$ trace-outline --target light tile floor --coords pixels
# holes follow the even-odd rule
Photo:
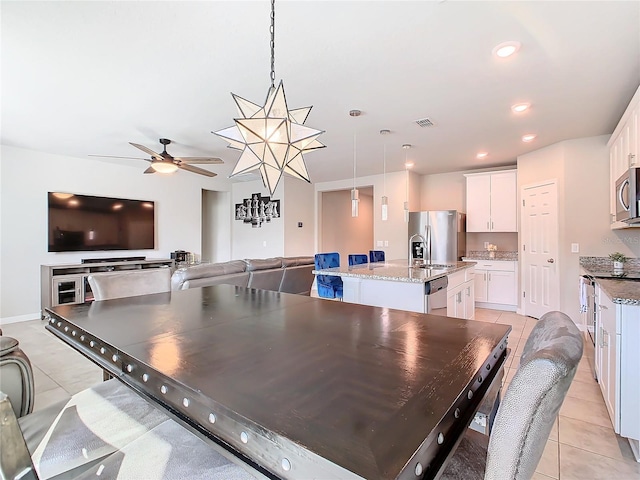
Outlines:
[[[585,353],[550,436],[533,480],[547,480],[551,478],[562,480],[578,479],[583,480],[640,480],[640,463],[635,462],[627,441],[614,433],[598,384],[594,380],[592,368],[594,350],[591,342],[585,341]],[[44,321],[34,320],[1,326],[5,335],[19,339],[21,347],[29,357],[34,369],[36,393],[35,410],[40,409],[102,381],[102,370],[44,329]],[[515,373],[524,344],[537,320],[510,312],[476,308],[475,320],[508,324],[512,326],[509,342],[512,354],[507,360],[505,383],[506,387]]]

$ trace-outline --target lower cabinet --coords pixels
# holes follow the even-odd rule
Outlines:
[[[52,306],[55,306],[67,304],[76,304],[84,302],[83,285],[83,276],[79,275],[65,275],[53,278],[51,283],[52,289]]]
[[[640,395],[640,350],[637,346],[640,342],[640,306],[615,303],[600,286],[596,283],[596,328],[595,367],[599,385],[615,432],[629,440],[635,456],[640,459],[640,410],[638,402]]]
[[[517,306],[517,285],[516,262],[512,261],[490,260],[467,260],[477,262],[475,269],[474,290],[475,288],[475,301],[493,305],[487,305],[498,308],[503,305],[502,309],[515,310]]]
[[[455,273],[448,277],[449,283],[447,293],[447,316],[452,317],[468,319],[473,319],[475,315],[475,297],[474,292],[475,288],[474,279],[475,273],[473,268],[469,268]]]

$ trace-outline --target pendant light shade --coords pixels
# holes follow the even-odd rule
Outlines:
[[[404,214],[404,219],[407,224],[409,221],[409,169],[407,157],[407,153],[411,146],[410,144],[405,144],[401,147],[405,150],[405,191]]]
[[[304,160],[303,154],[326,147],[316,139],[325,131],[313,129],[304,125],[312,107],[289,110],[282,81],[275,88],[275,0],[271,0],[270,46],[271,52],[271,70],[270,75],[271,83],[264,105],[258,105],[234,94],[232,96],[237,106],[239,114],[233,126],[212,133],[225,138],[229,143],[229,147],[243,151],[229,177],[259,170],[265,186],[273,196],[279,181],[284,173],[311,183]]]
[[[351,193],[351,213],[352,217],[359,217],[359,192],[356,188],[356,175],[357,153],[357,140],[355,130],[354,131],[354,147],[353,170],[353,187]],[[360,110],[352,110],[348,113],[353,117],[358,117],[362,114]]]
[[[386,195],[386,142],[383,147],[383,194],[381,198],[381,221],[388,221],[388,198]],[[390,130],[384,129],[380,130],[380,134],[384,136],[389,134]]]

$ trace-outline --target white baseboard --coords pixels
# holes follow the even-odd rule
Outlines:
[[[475,307],[480,308],[484,308],[497,310],[506,311],[516,312],[517,308],[516,305],[511,305],[499,304],[483,302],[475,302]]]
[[[29,321],[33,320],[40,319],[40,313],[39,313],[21,315],[9,317],[0,318],[0,325],[4,325],[14,323]]]
[[[636,461],[640,463],[640,441],[638,440],[628,438],[629,443],[631,447],[633,454],[636,460]]]

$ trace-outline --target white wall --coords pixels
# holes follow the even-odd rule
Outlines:
[[[260,258],[267,258],[279,256],[284,256],[284,219],[286,215],[286,203],[284,199],[284,182],[280,181],[273,196],[273,200],[280,200],[281,211],[280,218],[275,218],[270,223],[264,222],[261,227],[254,227],[239,220],[235,220],[235,215],[233,216],[231,232],[231,259]],[[268,191],[264,186],[262,180],[236,183],[232,185],[232,206],[241,203],[247,198],[251,198],[253,193],[258,193],[262,196],[270,196]]]
[[[313,185],[287,175],[284,178],[284,205],[283,209],[285,213],[283,220],[284,228],[284,256],[312,256],[315,252],[314,246],[315,244],[314,238],[315,234],[314,221],[314,199],[315,197]],[[302,227],[298,227],[298,222],[302,222]]]
[[[91,159],[66,157],[1,145],[0,180],[0,227],[1,231],[0,256],[0,321],[6,322],[39,317],[40,307],[40,264],[78,263],[82,258],[140,256],[151,258],[169,258],[171,251],[178,249],[201,253],[201,189],[230,190],[230,182],[225,178],[210,178],[182,171],[168,176],[158,174],[148,175],[141,174],[145,167],[143,162],[132,161],[124,165]],[[156,202],[156,246],[155,250],[61,253],[47,253],[47,191],[64,191],[82,194],[152,200]]]

